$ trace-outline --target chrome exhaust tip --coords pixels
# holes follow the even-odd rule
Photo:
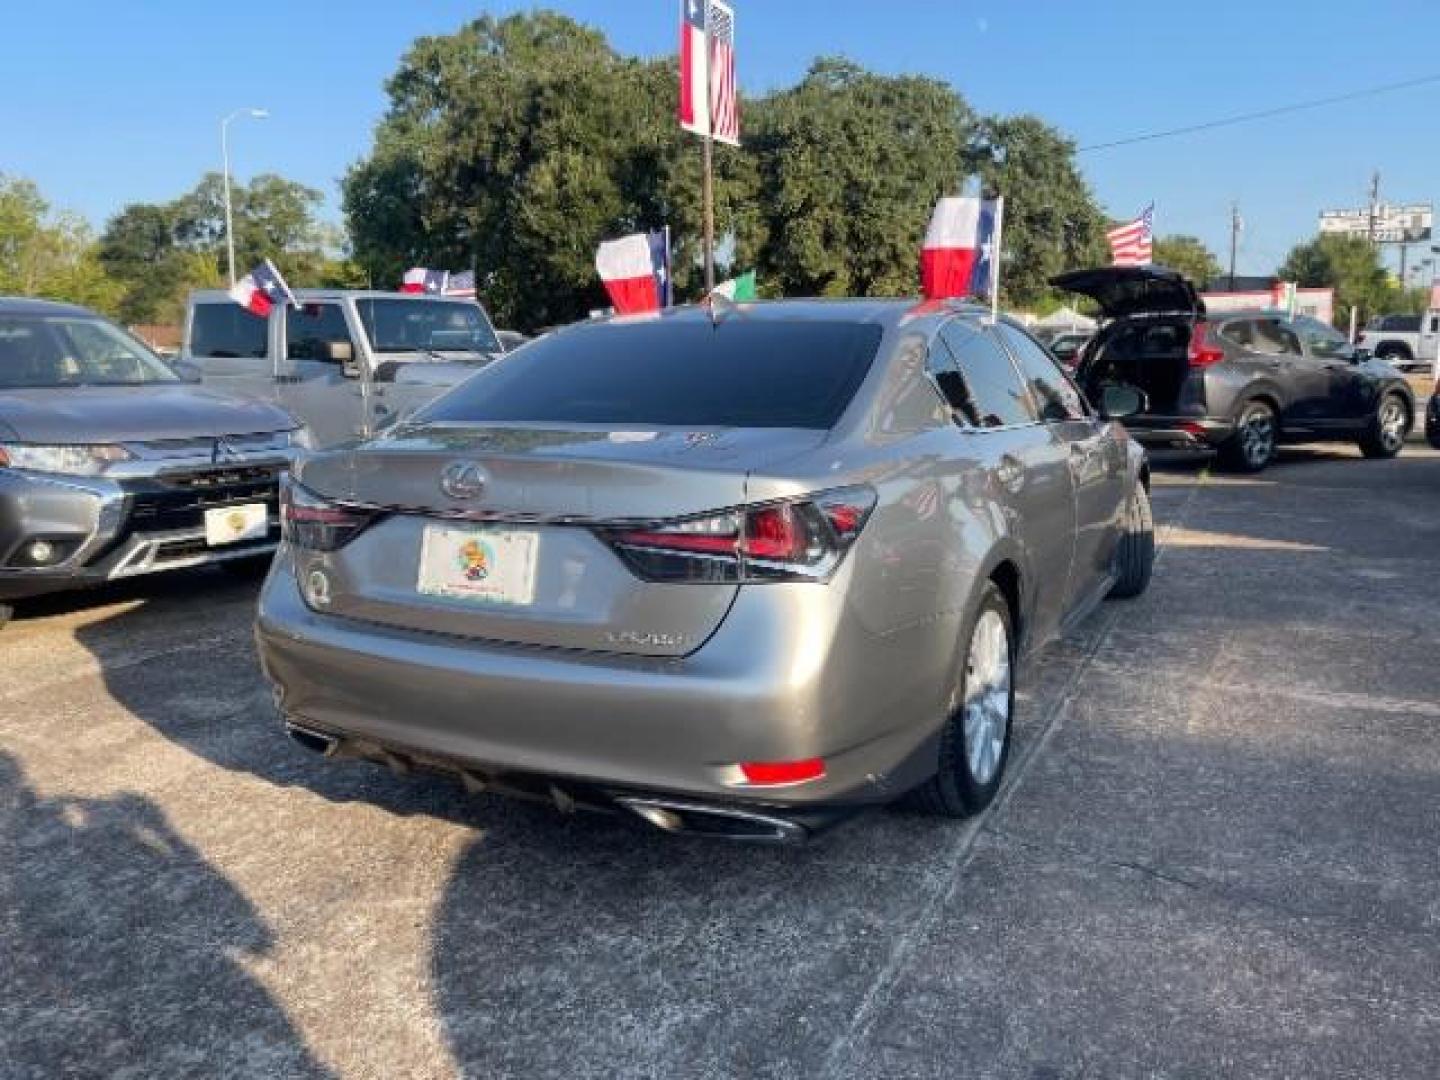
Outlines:
[[[615,796],[615,802],[655,827],[671,833],[683,833],[737,841],[793,845],[803,843],[810,833],[803,825],[772,813],[729,806],[650,796]]]
[[[306,749],[327,758],[335,755],[340,747],[340,739],[334,735],[309,728],[288,720],[285,725],[287,735],[296,743]]]

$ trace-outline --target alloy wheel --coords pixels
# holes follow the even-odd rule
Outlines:
[[[1382,405],[1378,417],[1379,436],[1381,444],[1387,452],[1394,452],[1402,445],[1408,432],[1408,413],[1404,406],[1397,398],[1388,397]]]
[[[1276,438],[1274,420],[1269,411],[1262,408],[1249,413],[1242,421],[1240,432],[1241,448],[1247,463],[1253,467],[1263,466],[1273,456]]]
[[[978,785],[991,782],[999,767],[1010,723],[1012,677],[1008,633],[1000,613],[986,609],[977,622],[972,635],[965,673],[965,699],[963,707],[963,728],[966,758],[971,776]]]

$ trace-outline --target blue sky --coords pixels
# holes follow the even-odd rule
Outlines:
[[[337,179],[366,148],[385,103],[382,84],[416,35],[449,32],[484,10],[500,13],[535,7],[528,3],[291,0],[244,7],[211,2],[72,0],[62,5],[8,4],[1,44],[4,95],[0,100],[0,171],[34,178],[55,206],[80,211],[98,225],[127,202],[172,199],[219,162],[217,119],[239,105],[265,106],[272,118],[231,127],[236,174],[273,170],[316,186],[328,195],[327,216],[338,217]],[[947,79],[981,111],[1034,113],[1064,129],[1082,145],[1438,72],[1439,5],[1430,0],[1357,5],[1334,0],[1184,3],[958,0],[736,0],[742,86],[753,93],[793,82],[818,53],[842,53],[884,73],[916,72]],[[1224,253],[1231,200],[1239,201],[1247,227],[1240,249],[1240,272],[1270,272],[1291,244],[1311,235],[1319,208],[1362,205],[1372,169],[1382,171],[1382,195],[1403,202],[1440,197],[1439,84],[1222,130],[1083,155],[1081,166],[1104,207],[1116,217],[1132,215],[1153,198],[1159,233],[1191,232]],[[547,5],[603,29],[621,51],[652,56],[674,51],[675,0],[556,0]]]

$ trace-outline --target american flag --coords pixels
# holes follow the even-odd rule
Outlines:
[[[711,134],[714,139],[737,147],[740,142],[740,123],[738,89],[736,78],[734,9],[720,0],[709,0],[709,86]]]
[[[1137,219],[1109,231],[1107,237],[1112,253],[1112,266],[1134,266],[1150,264],[1153,260],[1153,222],[1154,206],[1152,202]]]
[[[476,284],[474,272],[470,271],[448,274],[441,294],[446,296],[467,297],[476,297]]]

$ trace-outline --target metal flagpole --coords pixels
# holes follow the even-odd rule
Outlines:
[[[671,233],[670,227],[667,223],[664,227],[665,263],[665,295],[662,299],[662,306],[667,308],[673,306],[674,300],[673,269],[673,259]]]
[[[704,271],[705,291],[707,296],[714,290],[715,284],[714,259],[714,202],[713,179],[713,140],[708,132],[703,138],[703,172],[704,258]]]
[[[714,56],[711,47],[711,8],[709,2],[705,0],[704,35],[706,82],[704,89],[706,115],[705,132],[703,138],[703,247],[705,292],[707,297],[713,292],[715,285],[714,262],[714,201],[713,178],[713,129],[714,115],[712,97],[712,75],[710,63]]]
[[[993,243],[993,255],[991,271],[991,323],[998,323],[998,301],[1002,246],[1004,207],[1004,196],[997,196],[995,211],[996,216]]]

